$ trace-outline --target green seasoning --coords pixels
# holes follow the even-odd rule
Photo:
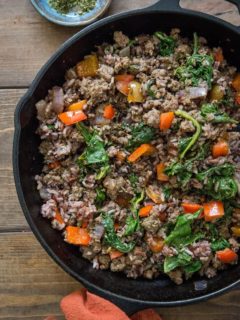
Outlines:
[[[82,15],[90,11],[94,8],[96,4],[96,0],[48,0],[50,6],[60,13],[62,14],[66,14],[70,12],[71,11],[73,11],[80,15]]]

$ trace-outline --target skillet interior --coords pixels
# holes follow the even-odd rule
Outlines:
[[[240,45],[240,34],[230,25],[205,15],[188,11],[178,11],[174,12],[162,11],[139,10],[114,17],[107,18],[85,29],[64,45],[39,73],[28,93],[18,105],[15,116],[15,134],[13,154],[15,181],[20,201],[25,215],[33,231],[45,249],[65,270],[92,290],[109,298],[121,298],[130,301],[141,302],[153,306],[182,304],[208,298],[213,295],[218,294],[235,284],[239,280],[240,270],[240,265],[219,273],[215,278],[205,280],[205,290],[195,290],[196,281],[203,280],[197,277],[178,286],[173,283],[165,277],[152,281],[142,279],[132,280],[119,273],[114,273],[107,271],[94,270],[89,262],[82,257],[76,248],[65,243],[60,233],[52,229],[49,222],[39,215],[41,200],[37,191],[34,176],[42,170],[42,159],[38,151],[39,139],[35,133],[37,126],[35,104],[38,100],[45,96],[49,88],[56,84],[61,85],[64,79],[64,73],[69,67],[74,65],[86,54],[93,50],[95,45],[103,42],[112,40],[113,31],[121,30],[130,37],[142,33],[152,33],[157,30],[169,31],[173,27],[179,27],[183,35],[192,37],[193,30],[204,36],[209,40],[209,46],[218,45],[223,47],[225,57],[234,65],[239,67]]]

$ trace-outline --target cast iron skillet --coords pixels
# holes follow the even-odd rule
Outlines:
[[[220,273],[212,279],[201,279],[196,277],[178,286],[165,277],[161,277],[153,281],[141,279],[127,279],[123,274],[106,271],[94,270],[89,262],[81,257],[77,248],[64,242],[60,232],[52,229],[49,222],[40,216],[41,200],[37,191],[34,176],[42,171],[42,158],[38,151],[39,138],[35,133],[37,126],[35,103],[46,95],[48,89],[54,85],[63,83],[65,72],[69,67],[73,66],[94,48],[96,44],[100,44],[105,41],[112,41],[113,32],[120,29],[131,37],[141,33],[152,33],[157,30],[169,31],[172,27],[179,27],[183,35],[192,37],[193,31],[205,36],[209,41],[210,46],[221,46],[228,61],[234,65],[240,68],[240,28],[208,15],[180,8],[178,0],[162,0],[151,7],[108,17],[82,30],[62,45],[39,72],[28,91],[18,104],[15,114],[15,131],[13,149],[13,165],[16,187],[20,203],[26,218],[33,232],[46,251],[63,269],[82,283],[91,291],[109,299],[124,309],[128,314],[146,307],[175,306],[204,300],[222,293],[240,282],[240,264]],[[229,0],[237,5],[240,11],[240,4],[238,0]]]

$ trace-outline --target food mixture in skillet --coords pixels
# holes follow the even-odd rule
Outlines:
[[[65,241],[78,247],[82,256],[91,261],[95,269],[109,269],[114,272],[124,272],[126,276],[136,278],[142,276],[151,280],[165,272],[177,284],[197,273],[211,278],[220,270],[237,263],[240,232],[240,205],[239,196],[240,170],[240,133],[236,132],[236,125],[240,119],[240,77],[235,68],[227,64],[221,48],[209,48],[205,39],[194,34],[192,39],[182,38],[178,29],[173,29],[169,35],[159,31],[152,35],[141,35],[131,40],[121,32],[114,32],[114,44],[104,43],[66,73],[66,80],[62,87],[54,86],[45,98],[36,104],[40,123],[37,132],[41,139],[40,151],[44,158],[44,166],[41,174],[35,177],[42,202],[41,215],[51,220],[52,227],[61,231]]]

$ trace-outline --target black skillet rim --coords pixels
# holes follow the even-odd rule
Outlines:
[[[52,56],[44,65],[37,74],[28,90],[17,105],[14,116],[14,122],[15,128],[13,144],[13,157],[12,155],[14,177],[16,189],[21,207],[28,223],[35,236],[52,259],[66,272],[77,280],[82,283],[91,291],[103,296],[111,297],[114,299],[120,300],[123,302],[144,305],[144,307],[164,307],[177,306],[204,301],[210,298],[215,297],[231,289],[235,286],[240,283],[240,278],[232,283],[221,289],[204,294],[197,297],[180,300],[166,302],[160,301],[145,301],[126,297],[112,292],[106,289],[101,288],[95,285],[72,270],[51,250],[32,220],[31,215],[26,205],[23,192],[21,185],[19,171],[18,161],[19,141],[21,132],[20,119],[21,110],[27,101],[31,98],[43,75],[47,72],[49,68],[60,55],[70,46],[76,41],[90,32],[113,21],[134,15],[142,15],[152,13],[174,13],[180,15],[189,15],[193,18],[196,17],[204,19],[207,22],[213,22],[239,35],[240,34],[237,28],[233,25],[218,18],[206,14],[184,9],[178,10],[174,10],[150,8],[145,8],[118,14],[103,19],[85,28],[74,35],[60,46]]]

